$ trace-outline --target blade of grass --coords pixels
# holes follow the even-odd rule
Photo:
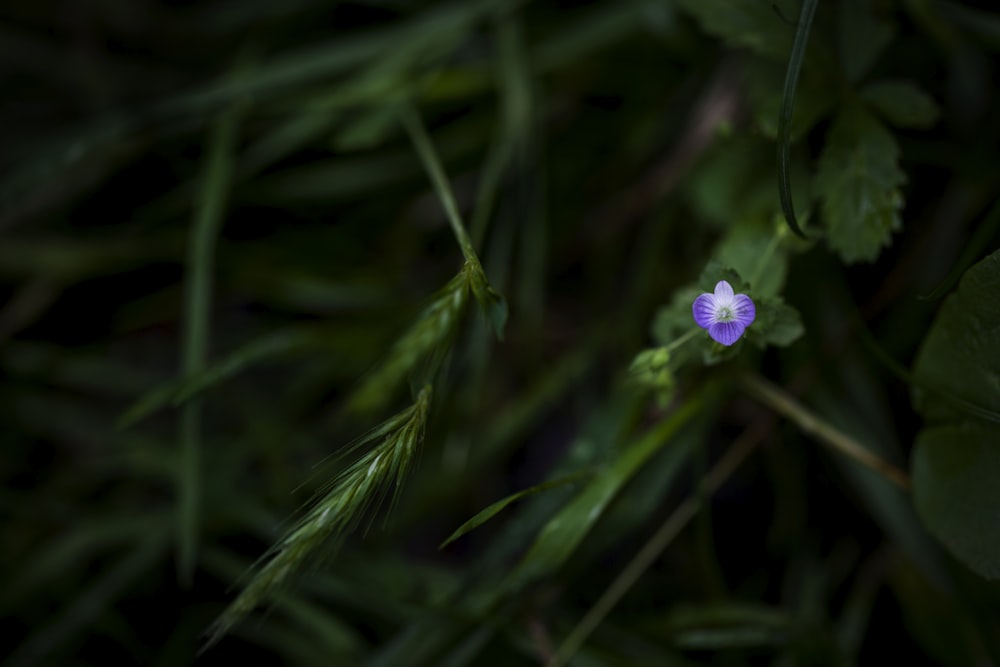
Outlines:
[[[819,0],[804,0],[785,78],[782,101],[778,121],[777,155],[779,194],[781,206],[788,226],[800,238],[807,238],[799,225],[795,215],[790,182],[789,156],[791,139],[792,116],[794,105],[794,99],[802,64],[804,60],[812,22]]]
[[[213,261],[216,242],[223,220],[226,200],[230,186],[238,122],[243,109],[242,105],[235,105],[218,116],[211,130],[202,184],[190,233],[184,293],[184,327],[181,354],[182,375],[187,378],[201,373],[206,367],[210,330]],[[190,584],[196,557],[199,526],[201,483],[201,428],[202,402],[194,399],[182,408],[180,428],[180,465],[178,469],[178,573],[180,581],[186,585]]]
[[[464,257],[469,277],[469,286],[481,309],[486,320],[491,324],[498,339],[502,339],[507,316],[507,305],[503,297],[489,284],[461,217],[455,198],[432,142],[417,111],[409,104],[403,104],[400,110],[401,120],[411,139],[445,212]]]
[[[458,206],[442,166],[421,118],[413,107],[407,104],[400,109],[400,116],[403,124],[409,135],[441,203],[458,244],[467,262],[479,263],[471,240],[464,226]]]
[[[649,460],[668,443],[673,441],[678,432],[715,401],[719,390],[719,386],[709,383],[690,396],[659,424],[645,433],[622,453],[603,473],[597,475],[563,508],[548,522],[509,579],[511,586],[520,586],[534,581],[556,570],[571,556],[596,523],[603,515],[614,498]],[[678,450],[673,452],[677,460],[676,472],[691,452]]]
[[[579,480],[583,477],[591,474],[591,471],[583,470],[553,479],[517,492],[491,504],[464,523],[447,538],[438,548],[443,548],[455,540],[485,523],[509,505],[528,496],[550,489],[570,484]]]
[[[568,635],[547,667],[561,667],[567,663],[615,606],[698,512],[702,502],[702,496],[708,497],[715,493],[754,449],[772,425],[771,420],[763,419],[750,427],[737,439],[726,453],[703,479],[698,492],[688,497],[666,520],[613,581],[594,605]]]

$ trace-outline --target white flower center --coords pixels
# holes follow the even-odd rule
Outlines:
[[[736,319],[734,314],[731,308],[727,306],[722,306],[717,313],[716,318],[718,322],[728,322],[732,321]]]

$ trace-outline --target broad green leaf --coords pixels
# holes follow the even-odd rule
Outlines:
[[[915,84],[908,81],[884,80],[867,84],[860,91],[861,97],[891,124],[900,127],[926,128],[935,124],[940,116],[940,110],[933,98]]]
[[[995,481],[1000,478],[1000,428],[993,421],[975,419],[976,411],[963,410],[951,401],[935,400],[935,394],[916,393],[916,407],[930,424],[918,435],[912,464],[915,500],[920,515],[931,531],[954,555],[979,574],[988,578],[1000,578],[1000,533],[996,529],[996,517],[1000,515],[1000,489]],[[924,383],[973,406],[992,413],[1000,412],[1000,355],[1000,302],[996,299],[1000,287],[1000,254],[998,250],[965,273],[957,291],[946,299],[919,352],[913,374]]]
[[[899,149],[894,138],[879,121],[855,105],[840,112],[827,138],[819,163],[819,169],[814,185],[821,200],[823,219],[829,245],[847,263],[875,260],[883,247],[890,243],[891,234],[901,228],[900,210],[904,203],[899,188],[907,180],[899,165]]]
[[[863,78],[886,48],[893,36],[893,27],[885,21],[872,14],[872,4],[866,0],[841,0],[838,4],[838,50],[842,68],[848,81],[855,82]]]
[[[444,541],[438,548],[442,548],[462,536],[485,523],[512,503],[534,494],[576,482],[589,473],[585,470],[575,473],[563,476],[528,488],[510,495],[490,505],[465,522]]]
[[[945,300],[935,321],[923,342],[914,365],[914,375],[922,382],[962,401],[1000,414],[1000,387],[997,380],[1000,374],[1000,302],[997,297],[1000,292],[1000,250],[968,269],[960,282],[958,290]],[[927,420],[933,422],[950,421],[968,418],[969,413],[946,401],[934,400],[932,396],[917,393],[915,406]]]
[[[1000,487],[996,484],[1000,476],[1000,430],[985,424],[963,423],[952,425],[926,428],[918,435],[913,463],[913,480],[916,506],[921,517],[931,531],[956,557],[982,576],[991,579],[1000,579],[1000,533],[997,529],[997,518],[1000,514]]]

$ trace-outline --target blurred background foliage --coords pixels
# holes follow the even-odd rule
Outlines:
[[[754,0],[357,0],[32,0],[0,5],[0,291],[4,664],[259,664],[405,666],[517,665],[1000,664],[1000,384],[1000,227],[1000,107],[996,98],[1000,16],[990,2]],[[759,316],[743,341],[724,349],[692,326],[690,302],[723,278],[756,300]],[[776,145],[789,150],[784,175],[805,239],[789,232],[779,205]],[[802,75],[785,79],[797,33]],[[779,115],[795,101],[784,140]]]

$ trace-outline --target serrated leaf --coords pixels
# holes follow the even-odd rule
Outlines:
[[[860,92],[862,98],[891,124],[900,127],[926,128],[935,124],[940,115],[940,110],[936,102],[924,91],[913,82],[897,80],[884,80],[870,83],[864,86]]]
[[[935,399],[938,392],[916,395],[917,410],[932,424],[918,434],[913,461],[913,484],[918,511],[930,530],[954,555],[979,574],[988,578],[1000,578],[1000,533],[996,529],[996,517],[1000,515],[1000,489],[995,482],[1000,476],[1000,429],[994,421],[976,418],[979,413],[992,414],[1000,413],[1000,357],[996,352],[1000,347],[1000,255],[999,250],[971,268],[964,276],[957,291],[946,299],[919,352],[914,367],[914,375],[924,384],[956,397],[961,403]],[[978,410],[961,409],[964,402]]]
[[[821,200],[822,216],[829,246],[847,263],[875,260],[883,247],[890,243],[892,233],[901,229],[900,210],[903,206],[903,199],[899,189],[907,179],[899,164],[899,148],[894,138],[879,121],[859,107],[849,107],[838,116],[827,138],[820,160],[815,186]]]
[[[699,276],[697,284],[701,292],[713,292],[717,283],[722,280],[729,282],[735,293],[745,293],[749,291],[749,285],[740,273],[732,267],[726,265],[717,259],[714,258],[708,261],[705,268]]]
[[[755,321],[747,330],[747,337],[749,341],[761,348],[771,345],[782,347],[788,346],[804,334],[804,329],[799,312],[794,308],[788,305],[779,297],[766,297],[757,302],[757,316]]]
[[[447,538],[438,548],[442,548],[471,531],[485,523],[511,504],[524,498],[540,492],[566,485],[577,481],[590,473],[587,471],[579,471],[528,488],[510,495],[491,504],[464,523]]]

